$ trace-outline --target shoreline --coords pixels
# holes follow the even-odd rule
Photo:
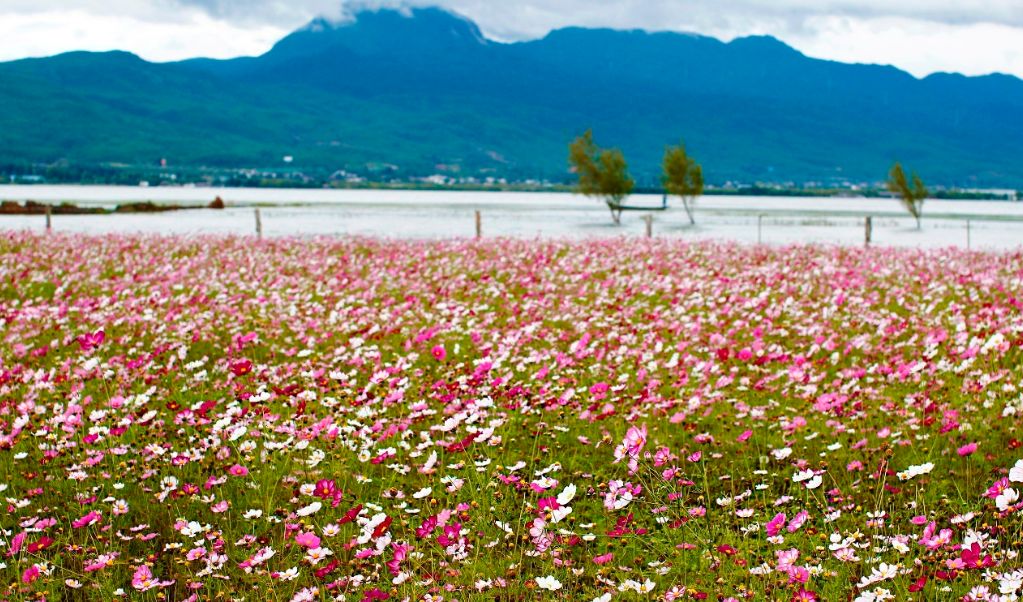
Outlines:
[[[219,196],[206,206],[198,205],[159,204],[151,201],[144,201],[121,203],[112,208],[100,207],[83,207],[69,201],[49,202],[41,202],[33,200],[25,200],[23,204],[12,200],[0,200],[0,216],[65,215],[63,216],[84,215],[141,214],[164,213],[177,211],[206,209],[221,210],[227,206]]]

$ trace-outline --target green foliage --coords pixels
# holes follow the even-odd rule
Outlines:
[[[667,147],[663,161],[663,175],[662,182],[668,194],[680,197],[692,225],[696,223],[693,214],[693,207],[696,198],[703,194],[704,184],[702,166],[687,154],[684,144],[680,143],[677,147]]]
[[[912,184],[909,180],[901,164],[896,162],[890,171],[887,185],[889,190],[899,198],[906,209],[915,220],[919,230],[923,204],[929,193],[922,180],[916,173],[912,174]]]
[[[578,177],[576,191],[586,196],[599,198],[605,201],[611,211],[612,219],[616,224],[620,223],[622,201],[629,196],[636,185],[628,173],[627,164],[621,151],[617,149],[603,149],[597,146],[593,139],[592,130],[588,130],[569,145],[569,162]]]

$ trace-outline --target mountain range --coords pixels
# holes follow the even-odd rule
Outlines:
[[[599,144],[622,148],[639,183],[655,183],[664,146],[682,141],[703,164],[708,182],[882,181],[892,161],[901,160],[931,183],[975,187],[1023,187],[1023,81],[1005,74],[974,77],[942,73],[919,79],[890,66],[847,64],[810,58],[772,37],[744,37],[727,43],[694,34],[573,28],[556,30],[541,39],[512,43],[489,40],[472,21],[438,8],[363,11],[340,23],[318,19],[283,39],[262,56],[226,60],[196,59],[173,63],[151,63],[127,52],[77,53],[0,63],[0,162],[145,165],[166,158],[171,164],[231,168],[281,167],[285,155],[299,168],[412,177],[440,173],[457,176],[568,180],[566,151],[569,140],[591,127]]]

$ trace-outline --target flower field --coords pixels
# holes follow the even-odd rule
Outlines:
[[[2,600],[730,600],[1018,600],[1023,593],[1023,432],[1023,255],[911,250],[746,246],[649,240],[435,242],[4,234],[0,238],[0,568]]]

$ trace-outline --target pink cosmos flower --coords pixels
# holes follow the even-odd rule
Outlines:
[[[103,330],[99,330],[93,333],[88,333],[78,336],[77,341],[82,351],[89,351],[102,344],[105,339],[105,333]]]
[[[420,526],[416,530],[417,537],[424,538],[429,537],[439,524],[438,517],[434,515],[424,519]]]
[[[956,450],[959,456],[964,457],[968,456],[972,454],[977,450],[978,446],[979,445],[975,442],[964,445]]]
[[[640,427],[631,426],[628,430],[622,442],[618,445],[614,451],[615,463],[619,462],[627,457],[632,458],[637,457],[640,453],[645,445],[647,440],[647,427],[644,425]]]
[[[173,584],[174,580],[166,581],[162,581],[155,579],[151,571],[147,565],[140,565],[136,570],[132,579],[132,586],[139,591],[146,591],[158,587],[164,588]]]
[[[609,510],[620,510],[626,507],[637,497],[642,493],[642,486],[619,480],[614,480],[609,483],[609,491],[605,494],[604,503],[604,507]]]
[[[767,523],[765,527],[767,534],[772,537],[777,536],[786,523],[787,518],[784,513],[779,513]]]
[[[392,560],[386,563],[391,574],[397,576],[400,572],[400,564],[407,558],[408,554],[412,549],[411,545],[392,543],[392,548],[394,555]]]
[[[314,549],[320,547],[321,539],[312,532],[304,532],[306,533],[301,533],[295,536],[295,543],[309,549]]]
[[[22,582],[26,584],[30,584],[36,580],[39,576],[41,572],[39,567],[37,565],[33,564],[26,569],[23,573],[22,578]]]
[[[804,511],[800,511],[797,515],[793,517],[786,528],[788,532],[793,533],[799,530],[809,517],[808,512]]]
[[[792,597],[792,602],[817,602],[819,599],[817,592],[809,591],[801,587]]]
[[[247,468],[238,464],[235,464],[228,469],[228,473],[233,476],[246,476],[249,472]]]
[[[337,486],[335,481],[331,479],[323,479],[318,481],[314,490],[313,494],[322,499],[327,499],[339,497],[341,493]]]
[[[91,525],[99,521],[101,517],[100,513],[96,511],[91,511],[77,520],[73,521],[72,526],[77,529]]]
[[[984,496],[991,499],[996,499],[1004,491],[1010,487],[1010,483],[1009,479],[1003,477],[990,486]]]
[[[431,349],[431,353],[437,361],[443,361],[447,356],[446,350],[443,345],[438,344]]]
[[[114,553],[100,555],[93,561],[85,564],[84,569],[87,572],[95,572],[112,565],[114,560],[119,556],[119,553],[113,552]]]
[[[793,584],[797,583],[802,585],[807,583],[809,579],[809,572],[807,568],[803,566],[793,566],[788,570],[789,579],[789,583]]]
[[[935,522],[930,522],[925,528],[923,533],[920,538],[920,544],[931,550],[936,550],[950,543],[953,535],[952,531],[948,529],[937,530],[937,526]]]
[[[788,550],[779,550],[775,551],[777,563],[776,570],[780,572],[788,573],[793,566],[796,560],[798,560],[800,553],[798,549],[793,548]]]
[[[28,533],[27,531],[23,531],[12,538],[9,549],[6,555],[7,557],[11,557],[17,554],[21,549],[24,542],[27,537]]]
[[[990,568],[995,566],[995,562],[990,554],[984,555],[978,543],[974,542],[971,547],[962,549],[960,558],[965,568],[974,569]]]

